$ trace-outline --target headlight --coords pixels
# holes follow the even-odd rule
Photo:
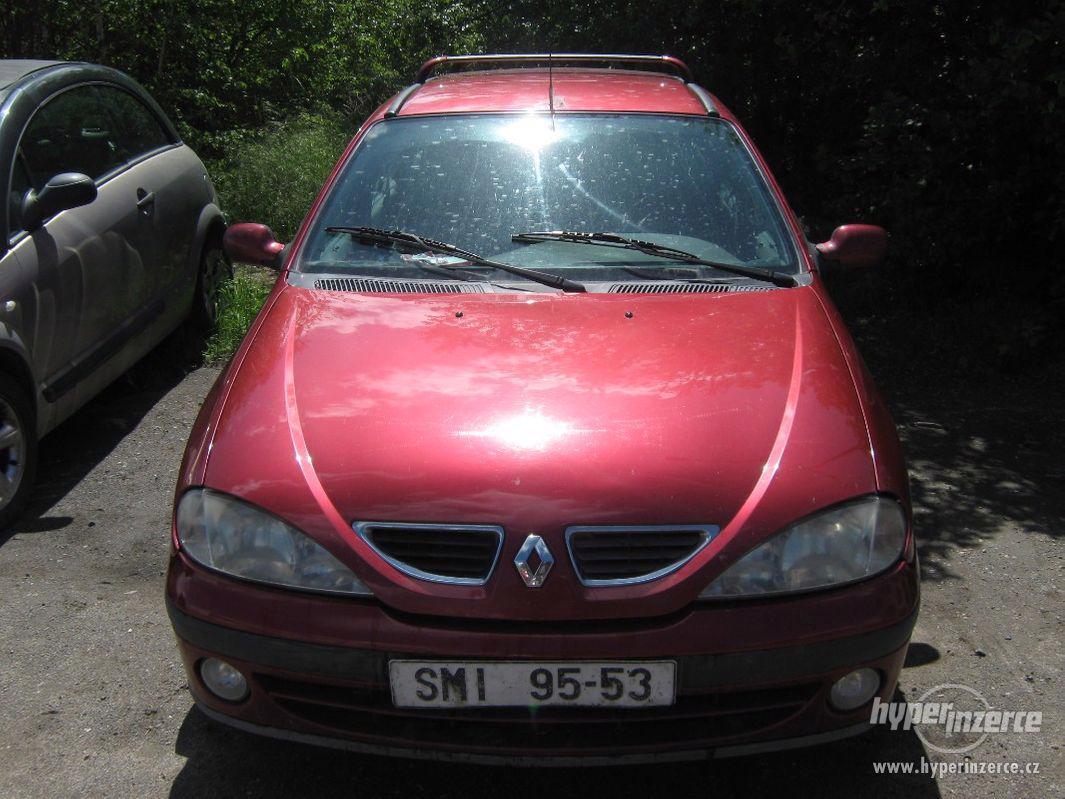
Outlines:
[[[868,497],[835,507],[794,524],[742,557],[702,592],[701,598],[735,597],[804,591],[852,582],[880,572],[892,565],[900,556],[905,541],[906,519],[902,508],[896,501],[883,497]]]
[[[373,594],[345,565],[303,533],[269,513],[226,495],[205,489],[191,489],[181,497],[176,514],[177,533],[183,550],[189,557],[207,567],[239,578],[298,589],[334,593],[368,595]]]

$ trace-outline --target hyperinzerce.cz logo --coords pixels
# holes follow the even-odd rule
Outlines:
[[[976,690],[960,684],[941,684],[931,688],[914,702],[883,702],[876,698],[872,706],[870,720],[871,724],[888,724],[892,730],[912,730],[928,748],[944,754],[964,754],[976,748],[990,735],[1011,732],[1035,733],[1040,731],[1043,712],[1032,710],[997,710]]]

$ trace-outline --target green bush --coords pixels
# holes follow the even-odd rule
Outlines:
[[[317,193],[354,131],[339,116],[323,113],[304,113],[255,131],[237,130],[213,137],[211,149],[222,153],[221,157],[209,160],[207,166],[219,194],[222,207],[230,222],[253,221],[268,224],[283,242],[291,239]]]
[[[206,342],[204,360],[212,365],[222,363],[234,353],[271,290],[274,275],[256,269],[238,265],[233,278],[221,288],[221,305],[216,328]]]

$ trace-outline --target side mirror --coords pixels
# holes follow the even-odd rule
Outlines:
[[[64,210],[89,204],[97,197],[97,191],[94,181],[84,173],[66,172],[55,175],[49,180],[40,191],[33,189],[28,190],[22,199],[21,214],[21,223],[28,232],[38,229],[45,220]]]
[[[255,264],[275,268],[280,266],[280,256],[286,246],[278,241],[269,226],[258,223],[238,223],[228,227],[223,238],[223,247],[231,261]]]
[[[884,229],[877,226],[861,224],[851,224],[838,227],[834,230],[829,241],[820,243],[815,246],[823,259],[847,268],[876,267],[882,262],[887,249],[888,237]]]

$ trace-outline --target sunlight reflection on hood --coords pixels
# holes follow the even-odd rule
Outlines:
[[[482,431],[466,433],[471,436],[492,438],[509,448],[523,450],[542,451],[548,448],[551,444],[575,431],[570,423],[545,416],[538,410],[526,409],[523,413],[501,418]]]

